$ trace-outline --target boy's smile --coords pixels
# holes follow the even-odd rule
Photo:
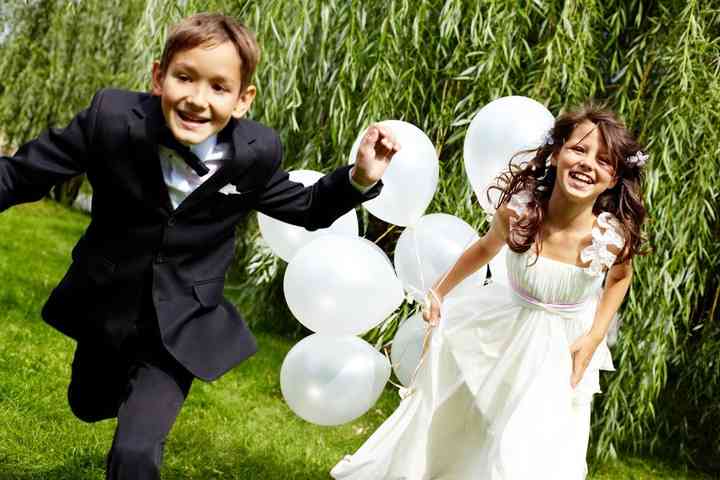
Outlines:
[[[255,95],[255,87],[251,85],[242,91],[241,60],[235,47],[230,41],[215,45],[203,45],[176,53],[171,60],[166,71],[161,71],[158,61],[153,66],[153,94],[160,97],[162,110],[168,127],[179,142],[188,145],[197,144],[223,129],[232,117],[241,118],[248,111]]]

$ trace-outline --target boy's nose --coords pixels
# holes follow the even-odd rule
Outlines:
[[[197,88],[188,96],[187,100],[190,107],[197,110],[204,110],[207,106],[207,96],[203,88]]]

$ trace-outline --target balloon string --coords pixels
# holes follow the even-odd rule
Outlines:
[[[373,242],[376,244],[396,228],[396,225],[391,225],[384,233]]]
[[[424,363],[428,353],[432,332],[434,330],[435,326],[427,324],[423,340],[423,344],[420,358],[408,383],[408,388],[399,387],[399,393],[402,399],[406,398],[415,392],[415,385],[416,378]]]
[[[420,358],[408,383],[408,388],[398,387],[401,398],[405,398],[413,394],[415,390],[414,384],[417,376],[422,366],[425,362],[429,348],[432,331],[437,326],[427,323],[426,330],[423,339],[423,344]],[[421,258],[417,245],[416,232],[414,229],[413,234],[413,239],[415,243],[415,247],[416,257],[420,271],[421,280],[423,291],[425,291],[425,284]],[[480,239],[471,239],[466,244],[462,250],[460,256],[474,243]],[[437,284],[438,285],[443,283],[452,269],[452,264]],[[430,294],[426,294],[426,307],[430,308]]]
[[[421,287],[422,292],[424,293],[428,290],[426,286],[424,275],[423,267],[418,245],[417,236],[417,230],[416,225],[412,227],[412,235],[415,253],[416,259],[418,266],[420,275]]]
[[[400,364],[398,363],[392,363],[390,355],[388,351],[392,344],[390,341],[389,343],[382,347],[382,351],[388,362],[393,369]],[[403,390],[406,388],[401,384],[396,383],[389,378],[388,382],[399,390]]]

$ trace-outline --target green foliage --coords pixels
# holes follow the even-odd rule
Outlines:
[[[557,113],[590,97],[605,101],[622,115],[651,152],[645,195],[651,218],[646,229],[651,253],[635,260],[635,281],[622,312],[624,323],[614,352],[618,371],[605,377],[604,393],[595,405],[594,454],[613,457],[618,448],[669,452],[712,469],[719,469],[720,425],[720,325],[718,321],[720,140],[720,10],[714,2],[668,0],[532,1],[394,0],[390,1],[302,0],[199,1],[169,2],[154,0],[65,2],[41,0],[0,8],[0,17],[11,26],[8,37],[0,40],[0,124],[8,142],[17,144],[49,125],[60,124],[86,105],[95,89],[108,84],[135,89],[147,88],[151,60],[159,56],[167,25],[187,14],[202,10],[220,10],[243,19],[257,33],[264,52],[256,80],[260,92],[252,116],[280,130],[285,148],[285,167],[324,170],[344,163],[356,134],[371,121],[396,117],[416,124],[429,134],[441,157],[440,187],[429,210],[455,214],[483,231],[487,223],[477,208],[462,167],[462,143],[467,124],[479,107],[500,96],[514,94],[534,97]],[[283,265],[262,248],[253,219],[238,243],[238,265],[231,278],[231,292],[251,313],[250,317],[277,330],[296,330],[284,307],[281,291]],[[364,214],[364,232],[374,241],[388,226]],[[372,332],[373,340],[388,339],[401,315],[382,331]],[[396,229],[381,242],[388,253],[400,229]]]

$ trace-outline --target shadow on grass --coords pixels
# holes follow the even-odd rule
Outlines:
[[[172,439],[165,451],[165,463],[162,473],[163,480],[243,480],[247,479],[278,480],[315,480],[329,477],[329,468],[316,458],[311,458],[308,463],[304,463],[304,456],[295,449],[287,450],[288,446],[280,443],[274,448],[259,449],[253,442],[259,438],[234,436],[223,441],[214,436],[212,432],[196,428],[192,430],[192,436],[178,435]]]
[[[206,465],[203,469],[191,473],[178,466],[163,469],[162,480],[222,480],[238,479],[289,480],[315,480],[323,478],[329,478],[329,472],[310,468],[304,469],[292,468],[288,469],[287,465],[276,464],[277,459],[270,457],[260,458],[256,457],[252,458],[244,457],[239,453],[237,460],[224,459],[226,461],[219,461],[215,458],[206,458]]]
[[[260,458],[249,458],[238,451],[237,460],[227,458],[221,459],[211,456],[204,458],[202,462],[202,466],[193,472],[189,472],[181,466],[170,466],[163,469],[162,474],[163,480],[199,480],[222,479],[256,479],[270,480],[279,479],[308,480],[328,477],[328,472],[321,472],[308,470],[288,472],[287,466],[274,463],[276,459],[270,457]],[[89,454],[87,455],[74,457],[65,464],[46,470],[42,470],[18,472],[13,466],[0,465],[0,480],[100,480],[105,478],[105,455]]]
[[[65,464],[46,470],[39,470],[30,472],[26,471],[19,472],[12,466],[0,465],[0,480],[96,480],[104,478],[105,456],[96,454],[75,455]]]

